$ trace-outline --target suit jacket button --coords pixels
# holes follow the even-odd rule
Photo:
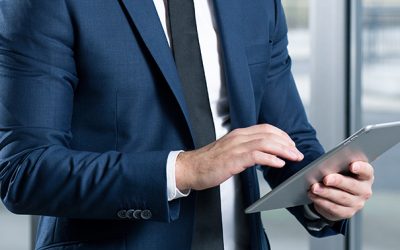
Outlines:
[[[119,210],[117,214],[118,218],[122,219],[126,219],[127,217],[127,211],[125,210]]]
[[[145,220],[147,220],[151,218],[152,216],[152,214],[150,210],[143,210],[141,213],[141,218]]]
[[[128,210],[127,210],[126,214],[126,218],[131,219],[135,218],[133,216],[135,212],[135,210],[134,209],[130,209]]]

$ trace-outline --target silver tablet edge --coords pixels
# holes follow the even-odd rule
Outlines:
[[[250,213],[259,212],[256,208],[261,203],[271,195],[280,190],[284,188],[291,183],[291,180],[296,178],[304,172],[311,168],[317,164],[321,161],[334,154],[342,147],[353,140],[360,135],[364,133],[368,133],[371,130],[375,128],[391,127],[392,126],[400,125],[400,122],[388,122],[390,123],[385,123],[369,125],[362,128],[343,141],[325,154],[322,155],[290,177],[282,183],[280,184],[268,193],[259,199],[247,208],[245,210],[246,214]]]

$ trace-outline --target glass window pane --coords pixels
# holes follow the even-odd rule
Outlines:
[[[293,74],[304,105],[308,108],[310,97],[310,57],[311,47],[309,23],[309,1],[303,1],[283,0],[282,2],[284,6],[289,30],[289,44],[288,49],[293,62],[292,69]]]
[[[362,105],[362,125],[400,120],[400,0],[363,0],[363,42]],[[378,249],[386,250],[393,249],[399,249],[399,233],[400,217],[398,213],[400,209],[400,182],[397,178],[400,174],[400,144],[388,152],[374,163],[376,179],[375,180],[373,197],[365,207],[363,221],[363,249],[369,250]]]
[[[284,6],[289,28],[289,52],[292,58],[293,64],[292,68],[296,83],[304,104],[307,108],[310,96],[310,34],[308,22],[309,20],[309,1],[302,1],[282,0]],[[285,250],[290,249],[305,250],[309,249],[309,237],[307,232],[288,211],[284,209],[280,209],[261,213],[265,229],[268,235],[273,250]],[[260,175],[260,185],[262,195],[270,190]]]
[[[12,214],[5,208],[0,201],[0,249],[9,250],[28,250],[30,247],[30,229],[29,216],[23,216],[19,215],[19,216]]]

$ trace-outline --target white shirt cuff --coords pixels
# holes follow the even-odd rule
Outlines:
[[[167,170],[167,185],[168,201],[172,201],[172,200],[184,197],[187,197],[190,193],[191,190],[188,190],[184,193],[181,192],[176,186],[175,169],[177,157],[182,151],[171,151],[168,156],[167,161],[166,172]]]

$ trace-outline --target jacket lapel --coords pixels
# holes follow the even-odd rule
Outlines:
[[[241,9],[238,0],[214,0],[215,13],[219,28],[219,34],[223,50],[223,58],[226,84],[228,92],[228,97],[230,101],[230,111],[232,128],[245,127],[256,124],[256,114],[255,103],[250,74],[248,68],[243,39]],[[119,0],[122,6],[138,31],[146,46],[165,78],[176,98],[182,110],[190,129],[190,124],[188,112],[183,93],[171,50],[168,45],[166,38],[157,13],[152,0]]]
[[[133,22],[134,27],[139,33],[151,55],[165,78],[180,106],[190,130],[191,132],[191,127],[188,114],[188,110],[184,99],[183,92],[171,50],[166,39],[165,34],[159,19],[156,9],[152,0],[118,0],[128,16]]]
[[[214,0],[215,12],[217,22],[218,22],[220,38],[223,50],[223,58],[226,86],[228,91],[228,95],[230,103],[230,112],[232,128],[245,127],[253,125],[256,123],[256,110],[253,90],[250,73],[248,68],[247,57],[245,51],[245,46],[243,40],[243,29],[241,7],[238,0]]]

